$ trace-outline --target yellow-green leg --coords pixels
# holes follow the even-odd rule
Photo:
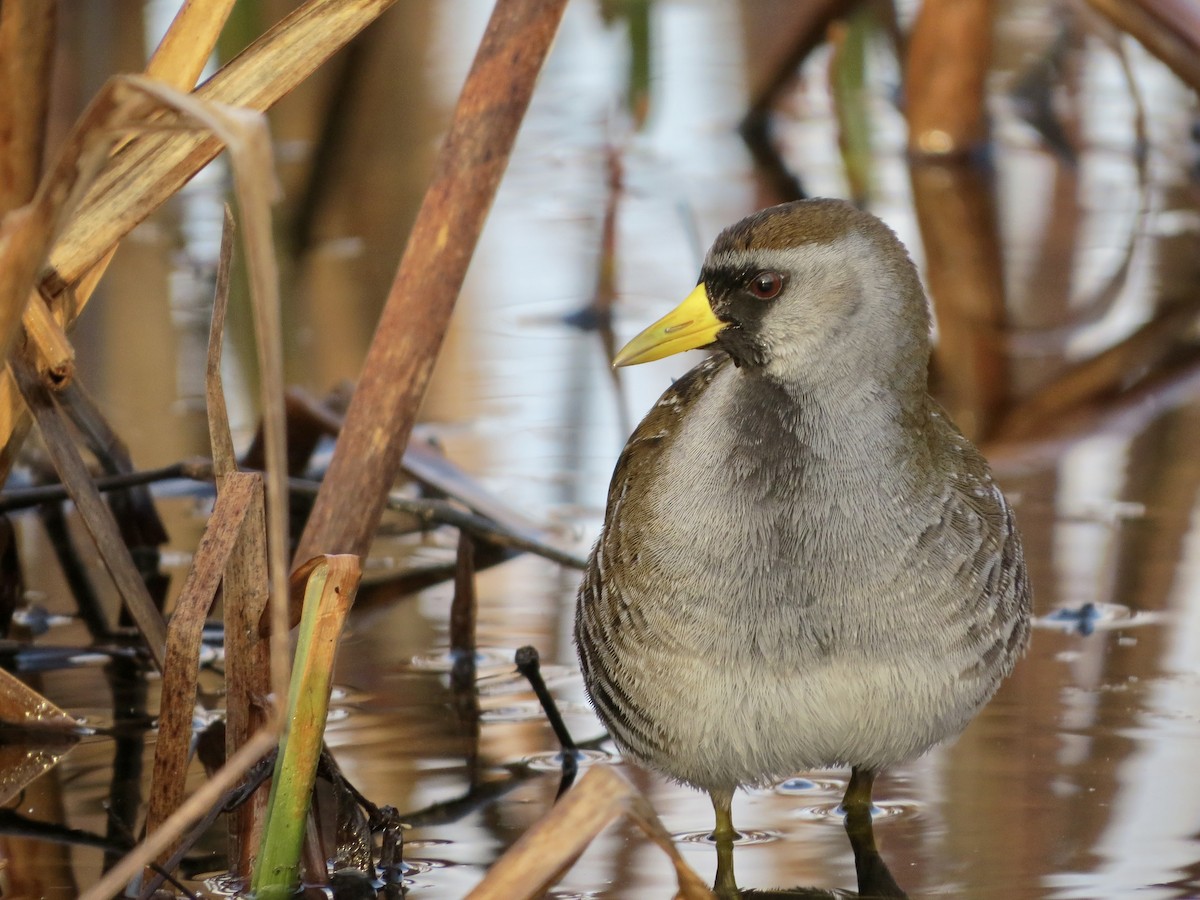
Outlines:
[[[854,809],[865,809],[869,811],[872,803],[872,791],[876,772],[854,767],[843,800],[843,809],[848,812]]]
[[[716,817],[716,826],[710,837],[716,842],[717,858],[717,870],[714,885],[714,891],[720,900],[736,900],[741,896],[736,884],[733,866],[733,843],[741,835],[733,828],[731,808],[732,791],[712,791],[710,794]]]

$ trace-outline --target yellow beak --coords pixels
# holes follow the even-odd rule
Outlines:
[[[710,306],[704,284],[700,283],[680,305],[632,339],[618,352],[613,361],[613,367],[633,365],[660,359],[681,352],[702,347],[714,342],[717,334],[727,325],[714,315]]]

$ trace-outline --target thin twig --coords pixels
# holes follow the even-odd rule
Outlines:
[[[164,467],[114,475],[106,475],[93,480],[93,485],[101,493],[176,479],[211,481],[212,464],[210,460],[197,458],[181,461]],[[6,490],[0,493],[0,514],[17,511],[49,503],[62,502],[71,498],[66,486],[61,483]]]

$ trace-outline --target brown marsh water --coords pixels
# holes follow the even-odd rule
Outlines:
[[[876,840],[897,881],[913,896],[1004,898],[1200,897],[1200,537],[1195,525],[1200,474],[1200,395],[1187,340],[1126,376],[1129,384],[1156,365],[1175,379],[1116,411],[1104,402],[1068,406],[1021,433],[1003,430],[1004,415],[1060,374],[1123,340],[1150,320],[1193,303],[1200,276],[1193,94],[1129,39],[1121,42],[1145,116],[1146,173],[1139,181],[1134,97],[1104,26],[1051,2],[1002,3],[991,92],[997,276],[1005,312],[971,315],[971,299],[939,298],[941,389],[965,426],[981,437],[1018,508],[1042,626],[1014,676],[958,740],[878,781]],[[722,226],[769,202],[735,129],[750,86],[786,31],[787,1],[658,0],[651,10],[650,113],[640,133],[631,131],[622,101],[630,50],[624,23],[605,24],[594,1],[571,4],[469,276],[423,417],[451,457],[526,518],[555,526],[559,543],[584,554],[599,527],[608,477],[630,426],[693,357],[621,371],[618,390],[598,336],[565,324],[595,293],[611,152],[624,166],[615,245],[618,338],[626,337],[679,300],[694,282],[701,250]],[[480,724],[477,747],[456,716],[443,670],[450,586],[356,610],[341,651],[329,743],[346,774],[371,800],[411,812],[468,795],[473,783],[514,786],[412,831],[406,849],[412,897],[460,898],[553,801],[558,776],[542,769],[556,745],[533,696],[510,664],[515,647],[534,643],[577,741],[601,734],[584,698],[570,637],[577,573],[525,556],[479,574]],[[401,3],[364,37],[340,125],[287,282],[290,380],[320,392],[355,374],[445,119],[491,6],[482,0]],[[81,371],[143,468],[206,452],[200,397],[209,274],[223,181],[219,171],[125,243],[101,297],[80,323]],[[742,886],[854,889],[855,865],[836,810],[847,772],[814,772],[735,799],[735,822],[770,839],[736,849]],[[871,126],[872,209],[892,225],[923,264],[922,228],[962,197],[953,173],[930,167],[911,173],[893,93],[899,73],[880,40],[869,50],[866,107]],[[101,834],[111,830],[105,805],[135,801],[153,750],[151,733],[143,740],[86,739],[26,792],[20,812]],[[774,136],[811,194],[847,194],[827,88],[828,48],[818,49],[780,105]],[[630,826],[606,830],[550,894],[556,897],[670,897],[674,886],[668,860]],[[285,102],[274,121],[288,221],[296,221],[321,119],[337,82],[332,71]],[[1,837],[6,857],[36,858],[41,883],[15,895],[69,897],[98,877],[102,852]],[[111,684],[98,663],[30,677],[54,701],[97,726],[115,722]],[[85,97],[89,79],[139,64],[140,9],[110,2],[111,53],[59,78]],[[621,764],[674,833],[710,827],[708,799]],[[66,613],[69,597],[33,519],[20,522],[30,603]],[[175,572],[181,576],[204,521],[204,501],[168,500]],[[453,558],[453,535],[437,533],[420,542],[379,541],[376,570],[402,557]],[[1055,150],[1030,122],[1048,95],[1070,148]],[[65,17],[76,49],[107,20],[97,12]],[[708,844],[682,842],[689,863],[710,878],[716,857]],[[40,643],[86,643],[81,625],[53,626]],[[243,400],[234,413],[244,435],[254,426],[254,410]],[[228,378],[236,385],[252,380],[234,353]],[[913,185],[935,199],[918,217]],[[156,682],[142,702],[156,709]]]

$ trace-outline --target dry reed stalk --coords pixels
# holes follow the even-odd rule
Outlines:
[[[264,116],[258,112],[203,100],[142,77],[132,76],[122,80],[203,127],[223,144],[231,156],[235,190],[244,223],[243,231],[261,386],[266,470],[267,554],[270,565],[271,596],[280,600],[270,604],[272,627],[270,660],[272,688],[281,697],[288,681],[287,632],[287,537],[288,513],[286,439],[278,267],[274,252],[270,209],[276,188],[269,137]]]
[[[57,0],[11,0],[0,5],[0,216],[26,203],[33,197],[38,183],[44,144],[44,134],[53,51]]]
[[[214,49],[236,0],[184,0],[172,22],[147,64],[144,74],[183,91],[189,91],[194,87]]]
[[[262,380],[267,479],[267,541],[270,566],[272,622],[286,624],[287,606],[286,528],[287,524],[286,466],[282,399],[283,395],[277,271],[271,236],[270,204],[274,181],[269,144],[263,114],[204,101],[139,75],[113,79],[111,93],[128,92],[170,113],[177,128],[193,122],[217,136],[230,152],[236,192],[245,225],[243,232],[255,325],[256,348]],[[179,834],[206,810],[195,797],[207,797],[210,804],[217,797],[208,793],[212,780],[177,809],[100,883],[111,891],[119,871],[126,879],[177,841]],[[237,767],[254,763],[280,734],[283,716],[278,709],[262,728],[229,758],[218,779],[227,788],[245,772]],[[271,687],[278,697],[286,692],[288,668],[286,625],[277,625],[271,637]]]
[[[503,855],[489,870],[483,881],[468,896],[468,900],[517,900],[539,897],[559,879],[597,835],[615,819],[627,815],[670,858],[675,870],[679,890],[677,896],[686,900],[713,900],[714,895],[700,877],[683,859],[669,834],[655,814],[648,800],[610,766],[599,765],[594,767]]]
[[[566,4],[565,0],[498,0],[459,98],[434,173],[395,276],[328,471],[294,558],[303,560],[326,552],[364,554],[379,522],[388,491],[395,478],[469,262],[508,159],[536,81]]]
[[[993,0],[923,0],[912,30],[905,67],[906,110],[909,126],[909,152],[917,155],[942,157],[968,154],[986,141],[988,130],[985,103],[985,83],[991,57]]]
[[[243,525],[243,540],[236,545],[223,581],[223,604],[225,627],[226,723],[226,757],[231,758],[268,722],[266,699],[271,691],[270,641],[258,635],[257,626],[269,604],[266,544],[265,500],[261,478],[256,478],[256,498]],[[230,870],[244,877],[249,875],[251,861],[258,847],[269,797],[268,791],[260,788],[228,818]]]
[[[1195,3],[1188,0],[1087,0],[1088,4],[1107,18],[1120,29],[1130,34],[1194,90],[1200,91],[1200,12]]]
[[[51,249],[48,268],[38,285],[68,329],[89,298],[104,268],[100,264],[113,250],[117,242],[210,161],[222,149],[219,138],[188,132],[144,134],[125,145],[104,171]],[[207,100],[264,111],[295,87],[396,0],[310,0],[282,20],[195,92]],[[9,378],[0,374],[0,476],[6,474],[27,431],[29,422]],[[176,73],[194,65],[201,49],[208,58],[208,38],[196,42],[194,56],[170,54]],[[187,49],[185,41],[178,43],[181,53]],[[0,253],[5,239],[0,232]]]
[[[184,798],[198,677],[203,627],[254,499],[259,496],[260,476],[251,474],[230,473],[222,481],[216,502],[195,553],[168,628],[166,655],[146,829],[149,834],[156,831],[181,804]],[[175,849],[173,844],[160,853],[159,861],[164,863]]]
[[[262,480],[256,476],[252,503],[223,575],[223,607],[225,630],[226,717],[226,757],[232,757],[266,721],[264,698],[271,692],[269,643],[257,633],[257,625],[268,605],[268,574]],[[235,227],[231,211],[226,204],[206,366],[206,405],[213,459],[213,471],[220,495],[229,476],[239,477],[221,376],[221,365],[225,317],[228,305]],[[228,816],[230,871],[246,877],[250,872],[250,862],[258,847],[269,793],[260,789]]]

